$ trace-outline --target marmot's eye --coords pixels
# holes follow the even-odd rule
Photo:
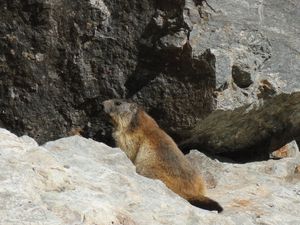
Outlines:
[[[115,104],[116,106],[120,106],[122,103],[118,101],[116,101]]]

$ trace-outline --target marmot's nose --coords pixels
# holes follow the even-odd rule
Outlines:
[[[102,102],[103,107],[105,112],[108,113],[110,112],[112,105],[113,105],[111,100],[106,100]]]
[[[110,100],[106,100],[102,102],[102,104],[103,106],[107,105],[112,101]]]

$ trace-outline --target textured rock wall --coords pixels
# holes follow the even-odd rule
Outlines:
[[[299,38],[300,26],[300,4],[298,0],[290,0],[283,3],[278,0],[246,0],[242,1],[230,0],[226,1],[178,0],[174,1],[134,0],[115,1],[105,0],[65,0],[61,1],[35,0],[2,0],[0,4],[0,108],[0,126],[5,127],[19,134],[28,134],[41,143],[73,133],[80,132],[86,136],[111,143],[110,127],[99,103],[108,98],[123,97],[131,98],[143,105],[162,127],[178,141],[185,137],[185,131],[191,129],[195,124],[216,109],[231,110],[246,104],[251,104],[259,99],[265,99],[283,92],[291,93],[300,89]]]
[[[205,24],[197,24],[191,33],[190,38],[191,45],[193,49],[193,54],[197,55],[209,47],[216,57],[216,87],[219,88],[217,95],[217,107],[221,109],[231,109],[252,102],[258,98],[263,98],[274,95],[281,92],[289,92],[299,91],[300,85],[300,76],[299,53],[300,41],[298,35],[300,28],[299,13],[300,5],[299,1],[295,0],[288,1],[284,3],[279,0],[237,1],[233,0],[223,1],[210,0],[209,3],[214,10],[203,8],[203,13],[207,15]]]
[[[100,138],[105,136],[104,130],[107,126],[103,118],[100,104],[102,100],[113,97],[125,97],[125,82],[130,73],[136,68],[138,51],[137,43],[144,29],[149,22],[154,12],[153,3],[146,1],[122,1],[118,2],[110,1],[104,2],[100,0],[78,1],[15,0],[13,1],[1,1],[0,5],[1,25],[0,33],[1,65],[1,113],[0,117],[1,125],[20,133],[24,132],[36,138],[41,142],[61,136],[65,136],[73,129],[86,129],[87,135]]]

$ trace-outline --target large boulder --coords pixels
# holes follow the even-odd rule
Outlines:
[[[228,152],[233,152],[232,156],[244,155],[244,159],[247,159],[247,154],[262,156],[264,155],[268,157],[270,153],[274,151],[295,139],[300,140],[300,92],[296,92],[291,94],[281,94],[269,99],[260,101],[256,104],[240,107],[235,110],[230,110],[226,111],[220,110],[215,111],[201,121],[196,124],[194,129],[187,133],[188,138],[181,143],[180,148],[187,151],[194,148],[214,154]]]
[[[0,198],[1,214],[0,223],[7,225],[30,224],[62,225],[66,224],[103,225],[113,224],[124,225],[154,225],[158,224],[173,225],[218,224],[222,225],[289,224],[299,224],[300,204],[300,159],[299,154],[292,158],[286,158],[279,161],[271,161],[245,164],[239,164],[222,163],[208,158],[197,151],[193,151],[187,156],[193,165],[204,177],[208,185],[208,195],[219,201],[225,211],[219,214],[194,207],[170,190],[160,180],[152,180],[138,175],[135,171],[135,167],[120,149],[110,147],[102,143],[76,136],[61,139],[39,146],[33,139],[26,136],[18,137],[4,129],[0,129]]]
[[[125,225],[176,224],[180,225],[185,224],[195,225],[195,223],[233,225],[231,219],[219,216],[215,213],[199,209],[194,207],[168,189],[162,182],[146,178],[136,174],[134,166],[120,149],[112,148],[97,142],[77,136],[62,139],[40,146],[32,139],[26,136],[19,138],[5,130],[0,129],[0,164],[1,170],[0,174],[1,180],[0,194],[1,216],[0,223],[8,225],[27,224],[53,224],[57,225],[74,224],[94,225],[92,224],[106,225],[110,224]]]

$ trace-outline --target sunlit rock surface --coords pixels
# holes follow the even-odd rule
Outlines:
[[[225,218],[214,213],[196,208],[166,188],[162,182],[153,180],[137,175],[134,167],[122,151],[116,148],[111,148],[103,144],[77,136],[62,139],[48,143],[44,146],[38,146],[34,140],[26,136],[19,138],[5,130],[0,130],[0,177],[1,181],[0,190],[0,207],[1,211],[0,224],[11,225],[27,224],[34,225],[40,224],[53,225],[59,224],[63,225],[68,224],[106,225],[113,224],[127,225],[174,224],[221,224],[226,225],[234,224],[230,218]]]
[[[11,225],[28,224],[32,225],[39,224],[53,225],[60,224],[74,224],[101,225],[116,224],[129,225],[176,224],[180,225],[211,224],[225,225],[256,224],[292,224],[300,224],[300,172],[297,168],[300,164],[299,154],[293,158],[286,158],[282,160],[242,164],[221,163],[210,159],[198,152],[193,151],[187,156],[198,171],[202,173],[208,184],[208,195],[221,203],[224,208],[224,213],[209,212],[192,206],[186,201],[167,189],[162,182],[146,178],[136,174],[134,166],[118,148],[111,148],[103,144],[77,136],[70,137],[47,143],[43,146],[38,146],[34,140],[26,136],[19,137],[1,128],[0,133],[0,214],[0,224]]]

